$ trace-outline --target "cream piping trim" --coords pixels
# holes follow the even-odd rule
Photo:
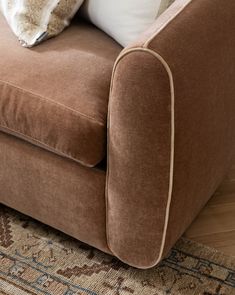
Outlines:
[[[149,53],[159,60],[164,67],[168,75],[170,84],[171,100],[171,136],[170,140],[171,144],[170,158],[169,177],[169,185],[167,201],[162,239],[159,253],[156,262],[152,265],[144,267],[141,267],[142,269],[152,267],[158,264],[162,259],[165,246],[167,230],[168,228],[170,212],[173,188],[174,165],[175,143],[175,96],[173,75],[171,70],[168,64],[163,57],[159,54],[148,48],[139,47],[135,48],[129,49],[123,52],[116,61],[113,69],[111,85],[110,93],[110,97],[111,97],[113,86],[114,76],[117,66],[121,59],[130,53],[140,51]],[[110,114],[110,110],[108,113],[108,130],[107,135],[108,141],[107,139],[108,144],[107,151],[107,170],[106,201],[106,226],[107,240],[107,244],[111,252],[115,255],[121,260],[121,258],[116,255],[109,243],[108,210],[108,196],[109,174],[109,144]]]
[[[158,34],[173,20],[194,0],[175,0],[175,1],[158,19],[155,24],[159,25],[159,26],[152,36],[147,39],[143,46],[145,48],[147,48],[149,45]],[[174,13],[171,13],[172,10],[172,12],[175,10],[177,11]],[[168,19],[167,17],[168,15]]]

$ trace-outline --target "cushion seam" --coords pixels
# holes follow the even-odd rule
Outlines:
[[[84,166],[89,167],[93,167],[93,165],[88,164],[82,161],[75,158],[71,155],[68,153],[62,151],[48,144],[43,142],[40,140],[33,137],[29,135],[27,135],[19,131],[0,124],[0,129],[1,129],[6,132],[8,131],[15,134],[17,137],[17,133],[18,134],[20,138],[30,142],[30,143],[34,144],[35,142],[39,144],[39,146],[47,148],[47,150],[48,150],[55,153],[70,159],[83,165]]]
[[[99,125],[105,126],[104,122],[99,121],[96,119],[90,116],[73,109],[65,105],[58,102],[56,102],[52,100],[32,92],[33,91],[27,90],[16,85],[8,81],[5,81],[0,79],[0,81],[4,86],[4,84],[14,88],[17,89],[23,93],[27,93],[34,96],[34,97],[38,98],[42,100],[44,100],[52,104],[56,105],[60,107],[68,110],[72,112],[73,113],[90,120],[93,121]]]

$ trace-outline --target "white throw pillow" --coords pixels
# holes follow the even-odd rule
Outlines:
[[[58,35],[63,29],[69,25],[70,21],[82,4],[84,0],[13,0],[0,0],[0,9],[6,18],[11,28],[18,38],[23,46],[27,47],[31,47],[47,39]]]
[[[171,0],[86,0],[83,5],[81,9],[83,15],[95,25],[112,37],[124,47],[133,41],[143,32],[151,25],[153,24],[156,19],[173,1]]]

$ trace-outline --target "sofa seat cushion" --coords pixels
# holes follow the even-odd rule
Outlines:
[[[0,16],[0,23],[0,129],[5,132],[10,133],[34,144],[66,157],[70,158],[86,166],[94,166],[104,158],[106,151],[106,123],[108,100],[112,69],[116,58],[121,50],[120,46],[102,32],[91,25],[75,20],[71,26],[57,38],[51,40],[33,49],[26,49],[21,47],[2,16]]]

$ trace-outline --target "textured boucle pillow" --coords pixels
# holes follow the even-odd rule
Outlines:
[[[83,0],[7,0],[0,0],[0,9],[6,18],[11,28],[18,38],[23,46],[27,47],[31,47],[47,39],[57,35],[67,26],[69,25],[71,19],[76,13],[83,2]]]
[[[86,0],[83,5],[81,9],[82,15],[89,20],[95,25],[112,37],[124,47],[133,41],[143,32],[150,26],[153,24],[156,19],[174,0]]]

